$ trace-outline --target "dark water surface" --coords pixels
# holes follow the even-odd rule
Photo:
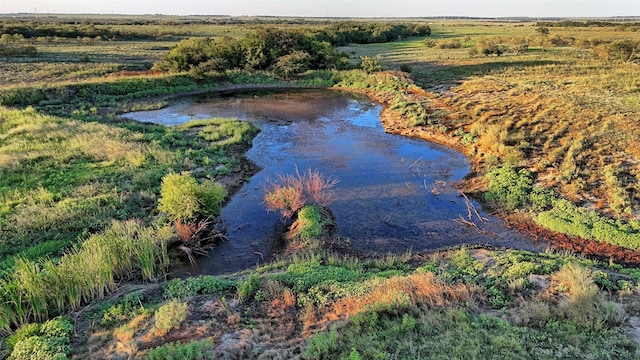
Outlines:
[[[474,216],[478,228],[453,221],[461,216],[467,220],[468,209],[466,203],[454,186],[469,170],[469,163],[462,154],[437,144],[385,133],[379,120],[380,107],[364,96],[326,90],[291,91],[264,93],[236,93],[232,95],[211,95],[183,99],[164,109],[131,113],[124,116],[136,120],[171,125],[194,119],[217,117],[233,117],[251,122],[261,128],[247,157],[262,168],[231,200],[220,214],[227,227],[229,241],[223,243],[187,271],[194,274],[218,274],[236,271],[269,261],[279,250],[280,242],[276,237],[282,226],[278,213],[267,213],[261,203],[266,180],[276,178],[277,174],[293,174],[297,170],[318,169],[324,175],[340,179],[335,188],[336,200],[329,206],[336,216],[339,236],[349,239],[352,248],[365,252],[379,253],[432,250],[463,244],[478,244],[534,250],[541,249],[527,235],[506,228],[503,221],[480,211],[487,221],[481,222]]]

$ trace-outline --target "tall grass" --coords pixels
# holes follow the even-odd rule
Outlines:
[[[117,281],[130,278],[140,273],[143,279],[150,281],[162,278],[168,265],[167,244],[175,236],[173,228],[167,227],[154,228],[145,226],[138,221],[131,220],[123,222],[114,222],[111,227],[102,233],[94,235],[80,245],[74,247],[56,263],[48,259],[42,263],[20,258],[16,259],[14,272],[3,275],[0,279],[3,291],[0,295],[5,322],[0,322],[0,326],[7,330],[9,326],[18,326],[29,321],[44,319],[68,309],[77,309],[84,303],[103,298],[117,287]]]

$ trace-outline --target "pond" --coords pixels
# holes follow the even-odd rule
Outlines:
[[[283,227],[279,213],[267,212],[262,203],[264,186],[269,179],[275,179],[278,174],[295,174],[296,170],[318,169],[322,174],[340,180],[335,187],[335,201],[328,206],[336,216],[339,237],[348,239],[351,248],[359,252],[380,254],[435,250],[465,244],[477,244],[539,251],[542,245],[534,243],[528,235],[507,229],[503,221],[484,212],[476,202],[467,200],[454,186],[469,172],[469,163],[463,155],[446,147],[425,141],[385,133],[379,119],[381,107],[363,95],[327,90],[290,90],[269,92],[238,92],[231,94],[212,94],[181,99],[163,109],[125,114],[126,118],[168,125],[173,125],[193,119],[216,117],[232,117],[251,122],[261,128],[246,156],[262,168],[231,199],[220,214],[226,226],[228,239],[187,271],[192,274],[219,274],[237,271],[269,262],[281,249],[282,242],[278,239]],[[479,211],[468,218],[470,204]],[[480,221],[478,215],[486,220]]]

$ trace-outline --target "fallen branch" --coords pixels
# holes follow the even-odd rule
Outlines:
[[[467,196],[460,190],[458,190],[459,194],[462,196],[465,201],[465,204],[467,208],[468,214],[468,219],[471,220],[473,216],[472,217],[472,213],[475,214],[479,221],[484,222],[484,221],[488,221],[488,219],[481,216],[478,210],[473,204]]]

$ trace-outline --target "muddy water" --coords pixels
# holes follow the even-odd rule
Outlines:
[[[336,200],[329,206],[336,216],[339,236],[349,240],[352,248],[364,252],[379,253],[432,250],[463,244],[478,244],[536,250],[541,247],[524,234],[507,229],[502,221],[483,212],[477,203],[472,202],[486,221],[480,221],[475,214],[469,219],[467,202],[453,186],[469,171],[469,163],[463,155],[440,145],[385,133],[379,121],[380,107],[364,96],[325,90],[292,91],[203,96],[183,99],[164,109],[127,114],[126,117],[142,121],[173,125],[193,119],[216,117],[235,117],[256,124],[261,130],[247,156],[263,169],[250,179],[223,210],[221,215],[227,227],[229,240],[219,245],[210,255],[188,270],[192,274],[233,272],[267,262],[280,250],[281,244],[277,235],[284,227],[278,213],[267,213],[261,203],[265,182],[281,174],[293,174],[296,170],[317,169],[327,176],[340,179],[335,188]],[[476,223],[476,227],[453,220],[462,218]]]

